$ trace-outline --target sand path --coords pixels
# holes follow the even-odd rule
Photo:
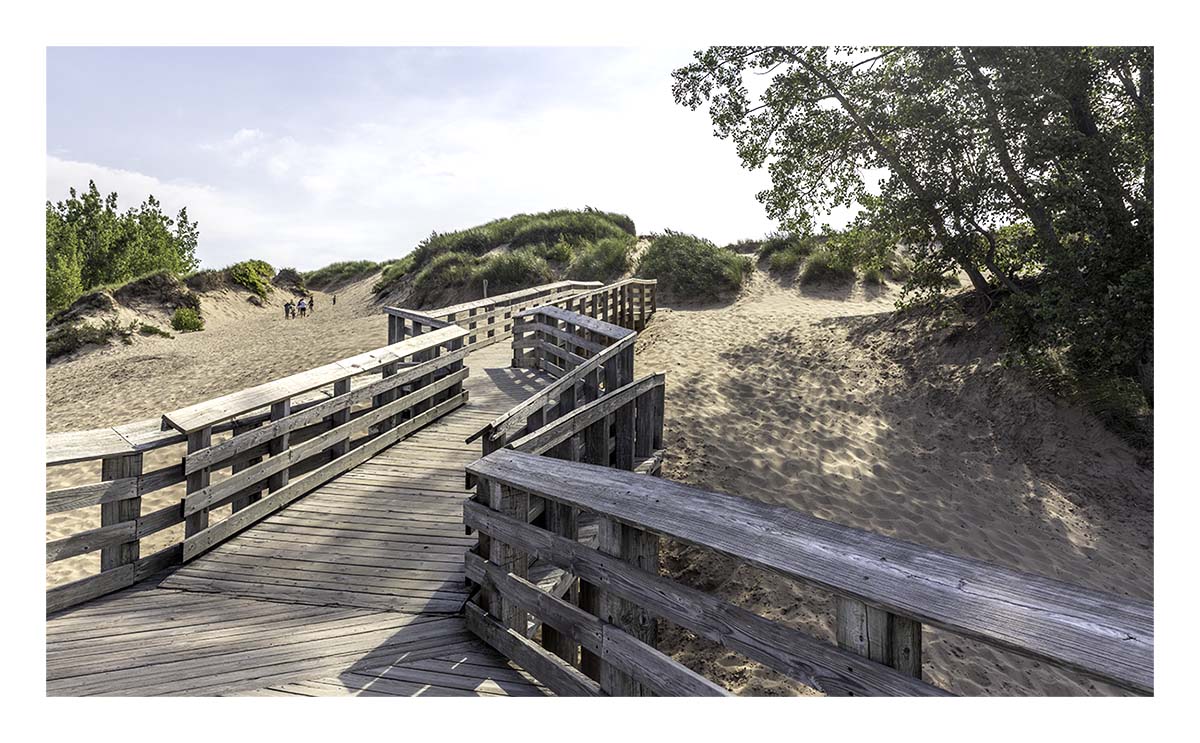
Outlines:
[[[1087,414],[1055,404],[971,343],[954,344],[952,331],[927,327],[914,339],[912,327],[885,322],[896,298],[892,290],[786,288],[758,273],[746,293],[730,307],[662,309],[638,342],[637,373],[667,372],[667,478],[793,507],[816,516],[940,549],[1143,599],[1152,598],[1152,473],[1138,464],[1136,454]],[[780,619],[832,640],[832,601],[823,592],[731,563],[703,551],[668,546],[663,565],[679,578],[772,618]],[[1098,685],[943,633],[926,630],[926,678],[963,694],[1072,694],[1112,692]],[[679,658],[743,693],[783,694],[807,692],[734,654],[677,630],[666,632],[665,646]]]

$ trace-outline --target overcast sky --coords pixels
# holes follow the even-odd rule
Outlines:
[[[673,103],[670,72],[691,60],[690,49],[486,48],[51,48],[47,58],[47,198],[56,202],[94,179],[102,192],[118,191],[122,210],[153,193],[172,214],[182,205],[199,224],[201,263],[213,268],[251,257],[308,270],[336,260],[398,258],[432,231],[451,231],[515,213],[590,206],[630,214],[642,233],[670,228],[707,236],[720,244],[774,230],[755,194],[769,185],[766,173],[743,170],[731,143],[714,138],[708,116]]]

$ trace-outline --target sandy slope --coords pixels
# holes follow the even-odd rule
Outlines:
[[[47,432],[87,429],[144,419],[387,344],[386,317],[369,294],[373,277],[338,290],[336,307],[327,293],[315,292],[317,313],[303,319],[285,320],[282,308],[286,293],[276,289],[263,309],[246,302],[248,292],[238,289],[201,295],[206,327],[202,332],[175,334],[174,339],[135,337],[132,347],[117,344],[47,367]],[[47,516],[47,539],[57,539],[99,525],[98,509],[90,508]],[[98,552],[47,565],[48,586],[98,572]],[[99,482],[99,463],[50,468],[47,474],[48,489]],[[183,453],[182,444],[147,454],[143,468],[148,471],[178,462]],[[143,499],[143,514],[179,501],[182,485],[159,491]],[[142,553],[146,555],[180,540],[182,525],[143,539]],[[224,507],[213,519],[223,518]]]
[[[667,371],[667,478],[793,507],[813,515],[952,552],[1143,599],[1152,597],[1152,473],[1139,465],[1133,451],[1087,415],[1048,400],[1012,370],[1000,368],[986,334],[889,317],[894,298],[889,291],[788,289],[757,275],[749,291],[731,307],[662,310],[638,342],[637,372]],[[719,559],[708,552],[671,545],[664,550],[664,567],[683,580],[768,616],[832,640],[832,602],[824,592]],[[1068,694],[1112,692],[1103,686],[927,629],[925,677],[963,694]],[[784,694],[812,692],[677,629],[668,629],[663,648],[742,693]]]
[[[1087,415],[1057,405],[1021,382],[1020,374],[998,368],[987,337],[888,319],[894,298],[890,290],[785,288],[757,273],[748,291],[731,306],[663,308],[638,343],[638,372],[667,371],[667,476],[688,483],[791,506],[818,516],[957,553],[1141,598],[1150,598],[1152,587],[1152,473],[1139,465],[1133,452]],[[370,300],[370,278],[338,291],[338,306],[318,292],[316,316],[287,322],[279,308],[255,309],[237,292],[203,299],[209,330],[168,339],[138,337],[132,347],[117,346],[47,368],[48,430],[75,430],[139,419],[372,348],[386,342],[385,318]],[[700,551],[667,546],[663,565],[672,575],[759,612],[832,640],[832,603],[823,592],[731,564]],[[1108,691],[1098,685],[941,633],[926,631],[926,677],[963,694],[1072,694]],[[666,629],[663,648],[742,693],[789,694],[807,690],[678,630]],[[48,540],[97,525],[95,508],[48,517]],[[85,556],[48,566],[49,583],[68,580],[96,571],[96,556]],[[51,487],[95,482],[99,472],[76,466],[52,470]],[[182,452],[170,448],[147,457],[147,470],[177,462]],[[177,488],[146,498],[144,512],[178,502]],[[178,527],[147,539],[144,554],[179,540]]]

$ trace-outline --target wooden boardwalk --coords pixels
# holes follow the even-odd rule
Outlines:
[[[477,540],[463,534],[464,466],[480,456],[479,443],[465,444],[463,439],[550,381],[538,371],[510,368],[511,348],[499,343],[469,356],[468,404],[328,483],[207,554],[163,577],[50,616],[47,623],[47,693],[51,695],[457,695],[545,695],[549,691],[467,631],[461,611],[467,597],[463,555]]]

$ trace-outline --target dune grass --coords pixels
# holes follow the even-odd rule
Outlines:
[[[455,232],[433,234],[424,240],[407,257],[385,267],[373,290],[377,294],[393,291],[408,281],[419,296],[431,296],[443,290],[458,287],[481,287],[484,280],[488,281],[490,291],[510,291],[548,282],[565,272],[576,278],[594,280],[612,278],[628,268],[628,256],[636,239],[635,225],[627,216],[588,207],[582,210],[557,210],[534,214],[519,214]]]
[[[374,261],[366,260],[336,262],[315,270],[303,273],[305,285],[314,289],[323,291],[327,288],[333,286],[339,286],[371,275],[379,271],[383,265]]]
[[[642,256],[635,274],[640,277],[657,279],[661,289],[675,297],[687,299],[707,299],[739,291],[752,270],[750,258],[740,256],[725,248],[720,248],[707,239],[668,230],[664,234],[652,236],[650,246]]]

